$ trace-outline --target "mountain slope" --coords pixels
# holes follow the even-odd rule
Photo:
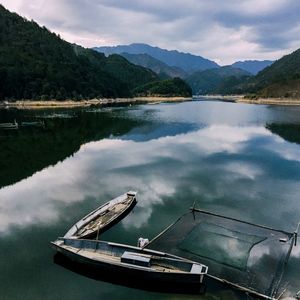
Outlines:
[[[135,89],[135,94],[139,96],[156,96],[173,97],[177,96],[184,97],[191,97],[192,95],[192,91],[190,87],[186,82],[179,78],[172,78],[174,79],[169,79],[161,81],[155,82],[151,82]]]
[[[248,60],[244,61],[239,61],[232,64],[231,66],[237,68],[244,70],[254,75],[261,71],[272,64],[273,62],[274,61],[266,60],[261,61],[255,60]]]
[[[120,55],[124,57],[129,61],[134,64],[139,65],[152,70],[153,71],[161,77],[172,77],[170,78],[178,77],[182,78],[186,76],[186,73],[181,69],[177,67],[171,67],[164,63],[159,60],[156,59],[147,54],[137,54],[121,53]]]
[[[107,59],[103,54],[68,43],[44,27],[42,28],[33,21],[28,21],[14,13],[9,12],[0,4],[0,99],[41,99],[46,100],[50,98],[60,100],[68,98],[76,99],[98,97],[127,97],[132,95],[132,89],[151,81],[158,80],[158,76],[152,71],[130,63],[122,57],[116,56]]]
[[[243,70],[229,66],[225,66],[219,68],[197,72],[193,74],[186,78],[187,83],[192,87],[193,94],[205,94],[218,93],[222,94],[231,93],[238,93],[232,87],[236,86],[251,76],[251,74]]]
[[[275,62],[270,66],[266,68],[260,72],[251,80],[244,87],[245,91],[250,92],[255,92],[258,96],[265,97],[281,97],[300,98],[300,48],[294,52],[290,54],[283,57]]]
[[[175,50],[167,50],[145,44],[134,43],[136,44],[114,46],[112,47],[99,47],[93,48],[99,52],[103,52],[105,55],[126,53],[133,54],[147,54],[157,59],[170,66],[175,66],[180,68],[189,73],[199,70],[203,70],[215,68],[219,67],[216,63],[210,60],[204,58],[200,56],[192,55],[193,54],[179,52]]]

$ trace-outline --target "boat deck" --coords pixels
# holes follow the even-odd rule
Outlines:
[[[64,246],[65,249],[69,250],[69,251],[90,259],[99,261],[103,261],[109,263],[116,264],[125,264],[121,262],[121,257],[119,256],[109,255],[111,254],[100,252],[94,251],[90,249],[86,250],[87,249],[78,249],[74,247],[68,246]],[[143,267],[144,268],[151,269],[154,271],[162,272],[179,273],[190,273],[176,268],[175,266],[169,265],[168,266],[166,262],[159,264],[158,260],[154,259],[153,263],[151,263],[150,267]],[[130,264],[130,263],[125,265],[141,268],[141,266],[139,266],[135,264]],[[148,256],[141,254],[137,253],[137,255],[141,256]]]
[[[132,201],[132,198],[127,198],[125,201],[118,203],[113,206],[109,208],[100,215],[90,222],[85,226],[78,231],[76,235],[79,236],[86,235],[94,232],[102,228],[113,219],[118,216],[121,212],[125,210]]]

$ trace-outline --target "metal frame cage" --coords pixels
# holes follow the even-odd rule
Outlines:
[[[248,293],[266,299],[279,299],[283,292],[283,289],[280,284],[284,271],[286,265],[293,247],[297,241],[298,226],[295,232],[291,233],[243,221],[197,209],[193,207],[190,212],[183,215],[152,240],[146,247],[156,250],[163,251],[186,258],[190,260],[202,263],[208,266],[208,276],[216,280],[223,282]]]

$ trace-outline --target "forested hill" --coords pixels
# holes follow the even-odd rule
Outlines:
[[[236,94],[241,91],[236,86],[250,78],[251,74],[246,71],[241,69],[229,66],[226,66],[218,68],[197,72],[186,78],[187,83],[190,85],[193,91],[193,94],[203,95],[208,94]]]
[[[55,34],[50,32],[47,28],[41,27],[33,21],[29,21],[14,13],[9,12],[0,4],[0,100],[7,99],[53,99],[62,100],[68,98],[77,99],[99,97],[123,97],[132,96],[133,89],[150,82],[158,80],[158,76],[152,71],[130,63],[121,56],[116,55],[106,58],[103,54],[68,43]]]
[[[258,90],[258,95],[264,97],[279,97],[300,98],[300,48],[292,53],[283,57],[259,73],[257,75],[254,79],[255,90]]]

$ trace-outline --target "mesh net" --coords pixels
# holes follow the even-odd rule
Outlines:
[[[271,298],[276,298],[280,292],[280,283],[283,273],[285,265],[289,257],[294,241],[294,234],[269,228],[198,210],[194,210],[182,216],[178,220],[150,242],[147,247],[159,251],[163,251],[205,264],[210,268],[208,274],[243,288],[248,289]]]

